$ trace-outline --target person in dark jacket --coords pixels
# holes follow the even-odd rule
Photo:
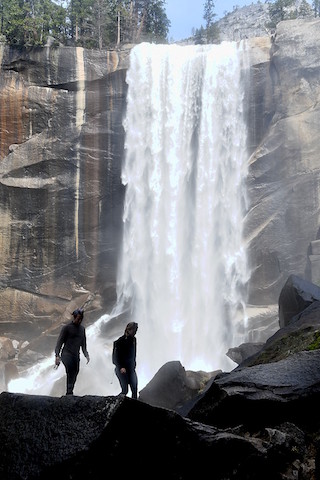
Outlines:
[[[138,324],[134,322],[131,322],[126,326],[124,334],[115,341],[113,345],[113,357],[112,359],[115,366],[115,372],[118,378],[122,390],[121,393],[127,396],[129,385],[132,393],[132,398],[137,399],[138,381],[136,371],[136,360],[137,342],[135,336],[138,329]]]
[[[83,309],[77,309],[72,314],[73,320],[68,324],[62,327],[55,349],[55,365],[59,367],[61,360],[64,365],[66,372],[66,395],[73,395],[73,391],[80,367],[80,347],[89,364],[90,358],[87,349],[85,328],[81,324],[84,314]]]

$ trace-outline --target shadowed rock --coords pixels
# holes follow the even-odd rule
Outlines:
[[[230,348],[226,354],[229,358],[235,362],[235,363],[240,364],[245,360],[260,351],[261,349],[264,345],[264,343],[260,342],[256,342],[258,343],[244,343],[240,345],[237,347]]]
[[[303,433],[297,426],[288,423],[269,428],[252,436],[240,426],[223,430],[187,419],[170,410],[150,406],[142,402],[123,397],[63,397],[59,398],[2,393],[0,397],[0,413],[2,420],[0,424],[0,474],[2,480],[71,480],[100,480],[115,475],[120,479],[127,479],[132,469],[140,479],[193,479],[207,476],[208,469],[212,471],[214,480],[236,479],[241,480],[276,480],[284,478],[294,479],[294,474],[284,477],[279,473],[299,470],[308,450]],[[304,480],[308,477],[300,476]]]
[[[219,372],[213,372],[209,373],[203,372],[196,372],[186,371],[179,361],[168,362],[161,367],[152,379],[139,393],[139,400],[154,406],[167,408],[178,411],[187,403],[197,396],[200,391],[204,389],[208,381]]]
[[[301,352],[277,362],[245,368],[238,368],[231,372],[223,374],[220,378],[215,379],[207,391],[189,412],[188,417],[193,420],[224,428],[241,424],[250,427],[258,428],[267,424],[271,426],[279,422],[287,421],[316,430],[320,428],[320,421],[317,413],[320,399],[320,350],[307,352]]]

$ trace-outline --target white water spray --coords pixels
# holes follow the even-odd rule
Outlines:
[[[225,356],[229,347],[238,345],[243,338],[239,333],[246,320],[244,287],[248,279],[245,247],[242,238],[243,209],[245,198],[244,182],[247,172],[246,127],[243,114],[244,82],[240,76],[246,72],[242,65],[246,57],[244,44],[225,43],[211,46],[170,46],[143,44],[133,48],[127,77],[128,89],[127,115],[125,120],[126,138],[126,158],[123,170],[123,182],[126,186],[123,249],[118,285],[119,298],[132,299],[134,320],[139,323],[139,362],[142,376],[150,379],[165,362],[178,359],[186,369],[198,370],[227,369],[235,365]]]
[[[245,340],[246,308],[245,286],[249,276],[242,233],[248,155],[246,148],[246,128],[243,111],[243,100],[246,86],[245,73],[246,52],[244,43],[223,43],[215,46],[172,46],[141,44],[132,49],[127,77],[128,88],[127,111],[125,122],[126,138],[126,157],[122,175],[126,190],[124,213],[124,235],[118,277],[118,298],[117,311],[129,303],[132,309],[132,320],[138,322],[138,374],[140,391],[166,361],[179,360],[186,369],[211,371],[217,369],[229,370],[236,365],[226,356],[227,349]],[[87,366],[82,364],[75,388],[75,394],[112,395],[120,392],[117,379],[113,377],[111,358],[112,339],[99,337],[100,326],[109,322],[112,314],[101,317],[96,324],[88,329],[88,345],[91,361]],[[10,391],[53,395],[51,383],[65,375],[63,365],[58,372],[52,370],[53,352],[51,358],[26,373],[22,379],[10,382]]]

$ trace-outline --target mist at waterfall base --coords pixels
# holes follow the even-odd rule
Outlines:
[[[248,154],[246,148],[247,134],[244,116],[244,96],[248,83],[246,79],[246,46],[245,42],[224,42],[220,45],[190,46],[141,44],[132,48],[127,78],[128,87],[126,116],[124,123],[126,138],[122,179],[126,189],[123,219],[124,224],[122,248],[117,281],[118,302],[113,312],[105,315],[87,329],[88,345],[91,360],[88,365],[82,362],[74,394],[111,395],[118,394],[120,389],[111,360],[113,338],[102,335],[111,320],[130,304],[130,320],[139,323],[138,335],[137,370],[140,390],[152,379],[162,365],[169,361],[179,360],[186,370],[230,370],[236,366],[226,355],[228,349],[246,341],[246,287],[249,277],[245,246],[242,236],[243,218],[246,206],[245,182],[247,173]],[[65,382],[64,366],[53,370],[54,354],[27,371],[21,378],[10,382],[9,391],[42,394],[64,394],[52,388],[57,381]]]

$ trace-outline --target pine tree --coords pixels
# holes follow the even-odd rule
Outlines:
[[[320,16],[320,0],[313,0],[312,5],[314,13],[314,15],[315,17]]]
[[[281,21],[297,17],[297,12],[293,13],[289,9],[295,5],[295,0],[276,0],[274,3],[269,5],[269,13],[271,22],[268,26],[271,28],[275,28],[277,24]]]
[[[212,42],[217,41],[219,37],[219,33],[218,28],[216,23],[214,23],[214,18],[217,16],[214,12],[215,5],[213,1],[214,0],[206,0],[204,7],[204,15],[203,17],[206,22],[206,33],[207,41],[208,43]]]

